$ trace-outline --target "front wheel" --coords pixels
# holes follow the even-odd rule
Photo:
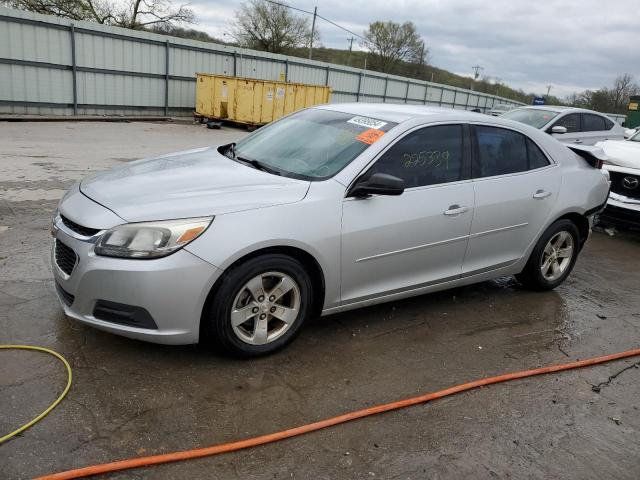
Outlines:
[[[573,268],[579,252],[579,233],[575,224],[569,220],[563,219],[555,222],[545,231],[534,248],[528,261],[522,272],[515,277],[527,287],[536,290],[550,290],[561,284],[567,277]]]
[[[203,319],[203,332],[206,338],[211,340],[225,351],[233,355],[244,357],[252,357],[271,353],[283,347],[293,339],[306,319],[310,316],[313,296],[311,279],[301,263],[289,256],[278,254],[267,254],[247,261],[229,270],[222,279],[215,293],[209,309]]]

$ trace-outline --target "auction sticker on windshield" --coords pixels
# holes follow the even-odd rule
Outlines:
[[[363,132],[356,137],[356,140],[370,145],[377,141],[383,136],[385,132],[374,128],[372,128]]]
[[[347,123],[353,124],[372,129],[379,129],[388,123],[382,121],[367,117],[357,116],[347,120]]]

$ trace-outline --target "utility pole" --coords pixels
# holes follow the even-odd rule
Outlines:
[[[474,70],[474,75],[473,79],[474,81],[478,79],[481,71],[483,70],[483,67],[479,65],[476,65],[471,68]],[[473,90],[473,83],[472,81],[470,89]]]
[[[550,90],[552,86],[551,85],[547,85],[547,92],[546,96],[548,99],[550,91]]]
[[[315,30],[315,26],[317,13],[317,7],[318,6],[314,7],[314,11],[312,23],[311,36],[310,40],[309,57],[310,61],[312,58],[313,42]]]
[[[355,39],[355,37],[350,37],[352,38],[348,39],[349,43],[349,47],[347,61],[347,65],[350,66],[350,59],[352,50],[353,42]]]

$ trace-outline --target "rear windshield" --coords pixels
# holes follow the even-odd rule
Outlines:
[[[539,129],[545,126],[550,121],[560,113],[551,111],[538,109],[521,108],[523,109],[516,109],[505,113],[501,115],[501,118],[505,118],[523,123]]]
[[[256,160],[281,175],[311,180],[319,180],[329,178],[341,170],[396,124],[388,121],[327,110],[313,108],[303,110],[264,127],[237,143],[235,150],[237,157],[249,160]]]

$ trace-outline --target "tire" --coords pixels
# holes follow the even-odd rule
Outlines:
[[[574,267],[580,248],[580,240],[578,228],[571,220],[562,219],[553,223],[542,235],[534,248],[524,269],[516,278],[527,288],[539,291],[551,290],[563,283]],[[571,246],[570,257],[564,256],[568,254],[568,246]],[[542,271],[548,265],[545,275]],[[557,269],[553,266],[555,262]]]
[[[301,263],[292,257],[281,254],[265,254],[248,260],[228,270],[221,279],[203,317],[202,331],[204,338],[226,353],[238,357],[255,357],[272,353],[280,349],[292,341],[299,332],[303,324],[312,313],[313,289],[311,278]],[[279,297],[272,302],[271,298]],[[238,323],[246,318],[246,322]]]

